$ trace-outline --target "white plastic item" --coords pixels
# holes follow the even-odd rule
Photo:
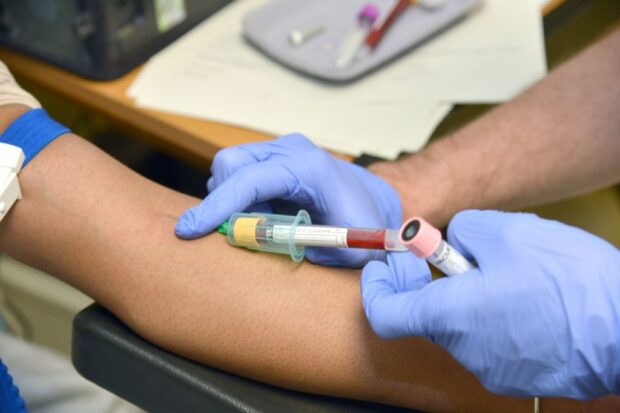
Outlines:
[[[440,8],[444,6],[446,2],[446,0],[419,0],[415,3],[417,4],[428,9],[436,9]]]
[[[17,176],[24,162],[24,154],[21,148],[16,146],[4,143],[0,143],[0,222],[13,205],[22,195]]]
[[[461,274],[476,267],[454,248],[442,239],[441,232],[426,221],[420,217],[413,217],[405,222],[401,228],[400,233],[401,243],[413,252],[417,257],[424,258],[448,276],[452,276]]]

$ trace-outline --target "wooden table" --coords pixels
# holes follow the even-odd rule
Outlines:
[[[124,93],[143,67],[140,66],[118,80],[103,82],[87,80],[55,67],[6,49],[0,47],[0,60],[4,61],[16,76],[103,115],[111,120],[141,133],[154,143],[178,152],[184,152],[205,160],[210,160],[220,148],[239,144],[267,139],[271,137],[263,133],[225,124],[136,107],[138,106]],[[545,15],[550,13],[566,0],[549,0],[544,10]]]

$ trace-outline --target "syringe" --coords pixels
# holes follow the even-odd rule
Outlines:
[[[256,213],[236,213],[217,230],[226,235],[230,244],[254,250],[280,253],[290,255],[294,261],[298,262],[303,259],[306,246],[317,247],[380,249],[394,251],[408,251],[399,240],[399,229],[366,228],[333,226],[321,225],[312,225],[310,217],[305,210],[301,210],[296,216]]]

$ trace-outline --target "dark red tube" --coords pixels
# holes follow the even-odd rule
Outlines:
[[[347,232],[347,244],[349,248],[379,249],[384,249],[386,229],[357,229],[349,228]]]

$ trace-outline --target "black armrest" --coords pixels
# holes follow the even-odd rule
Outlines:
[[[84,377],[142,408],[150,412],[239,412],[358,413],[384,412],[389,413],[413,413],[410,410],[345,399],[317,396],[288,390],[257,382],[199,364],[161,349],[138,336],[113,315],[95,303],[79,313],[73,321],[73,343],[72,356],[75,367]]]

